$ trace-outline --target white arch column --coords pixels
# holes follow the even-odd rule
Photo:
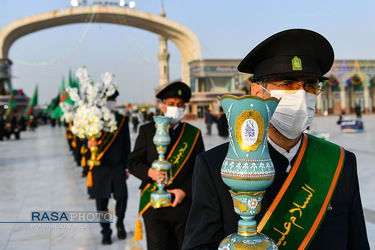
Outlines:
[[[317,102],[316,107],[317,109],[316,114],[320,116],[323,115],[323,100],[322,95],[318,95],[317,98]]]
[[[367,83],[362,83],[364,84],[363,88],[364,86],[364,113],[366,113],[366,114],[370,112],[370,93],[369,89],[370,85]]]
[[[341,107],[341,111],[342,113],[346,113],[346,97],[345,86],[341,84],[340,85],[340,95]]]
[[[0,58],[0,95],[9,95],[11,88],[11,68],[12,62],[8,59],[4,58]]]
[[[159,51],[158,55],[159,63],[159,85],[161,86],[168,83],[169,81],[169,60],[170,54],[168,53],[167,46],[167,39],[164,37],[160,35],[158,36],[159,40]]]

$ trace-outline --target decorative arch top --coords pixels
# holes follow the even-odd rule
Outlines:
[[[114,20],[121,20],[124,16],[127,23],[117,23],[117,24],[135,27],[149,31],[160,35],[172,41],[179,49],[181,53],[182,69],[182,80],[189,84],[189,69],[188,62],[201,59],[201,49],[199,41],[196,35],[188,28],[180,24],[163,17],[133,9],[107,6],[86,6],[82,7],[64,9],[42,13],[22,18],[12,22],[5,26],[0,32],[0,58],[8,58],[9,50],[11,46],[17,39],[30,33],[45,29],[62,25],[77,23],[86,23],[88,15],[94,15],[93,22],[102,23],[114,23]],[[100,15],[95,15],[96,13],[100,13]]]

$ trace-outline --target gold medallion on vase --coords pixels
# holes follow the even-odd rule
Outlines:
[[[234,127],[236,139],[239,144],[240,148],[248,152],[252,151],[256,151],[259,146],[262,142],[265,131],[264,124],[264,120],[261,115],[259,111],[254,111],[253,109],[249,110],[251,111],[245,110],[236,119],[235,125]]]

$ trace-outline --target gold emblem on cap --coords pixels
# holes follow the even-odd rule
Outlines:
[[[292,59],[292,63],[293,71],[301,71],[302,69],[302,64],[301,59],[296,56]]]
[[[178,91],[178,95],[181,96],[182,95],[182,91],[179,89]]]

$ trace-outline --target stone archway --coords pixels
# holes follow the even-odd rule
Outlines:
[[[83,6],[85,7],[71,8],[58,10],[25,17],[10,23],[0,30],[0,59],[7,60],[10,47],[18,38],[31,33],[48,28],[63,25],[77,23],[86,23],[88,15],[92,14],[100,13],[100,15],[96,15],[92,21],[100,23],[113,23],[114,18],[125,18],[126,22],[124,25],[140,28],[155,33],[172,41],[179,49],[181,53],[182,75],[181,77],[183,81],[190,85],[189,70],[188,62],[195,60],[201,59],[201,49],[199,41],[195,34],[188,28],[180,24],[167,19],[164,17],[155,15],[137,10],[126,8],[121,8],[106,6]]]

